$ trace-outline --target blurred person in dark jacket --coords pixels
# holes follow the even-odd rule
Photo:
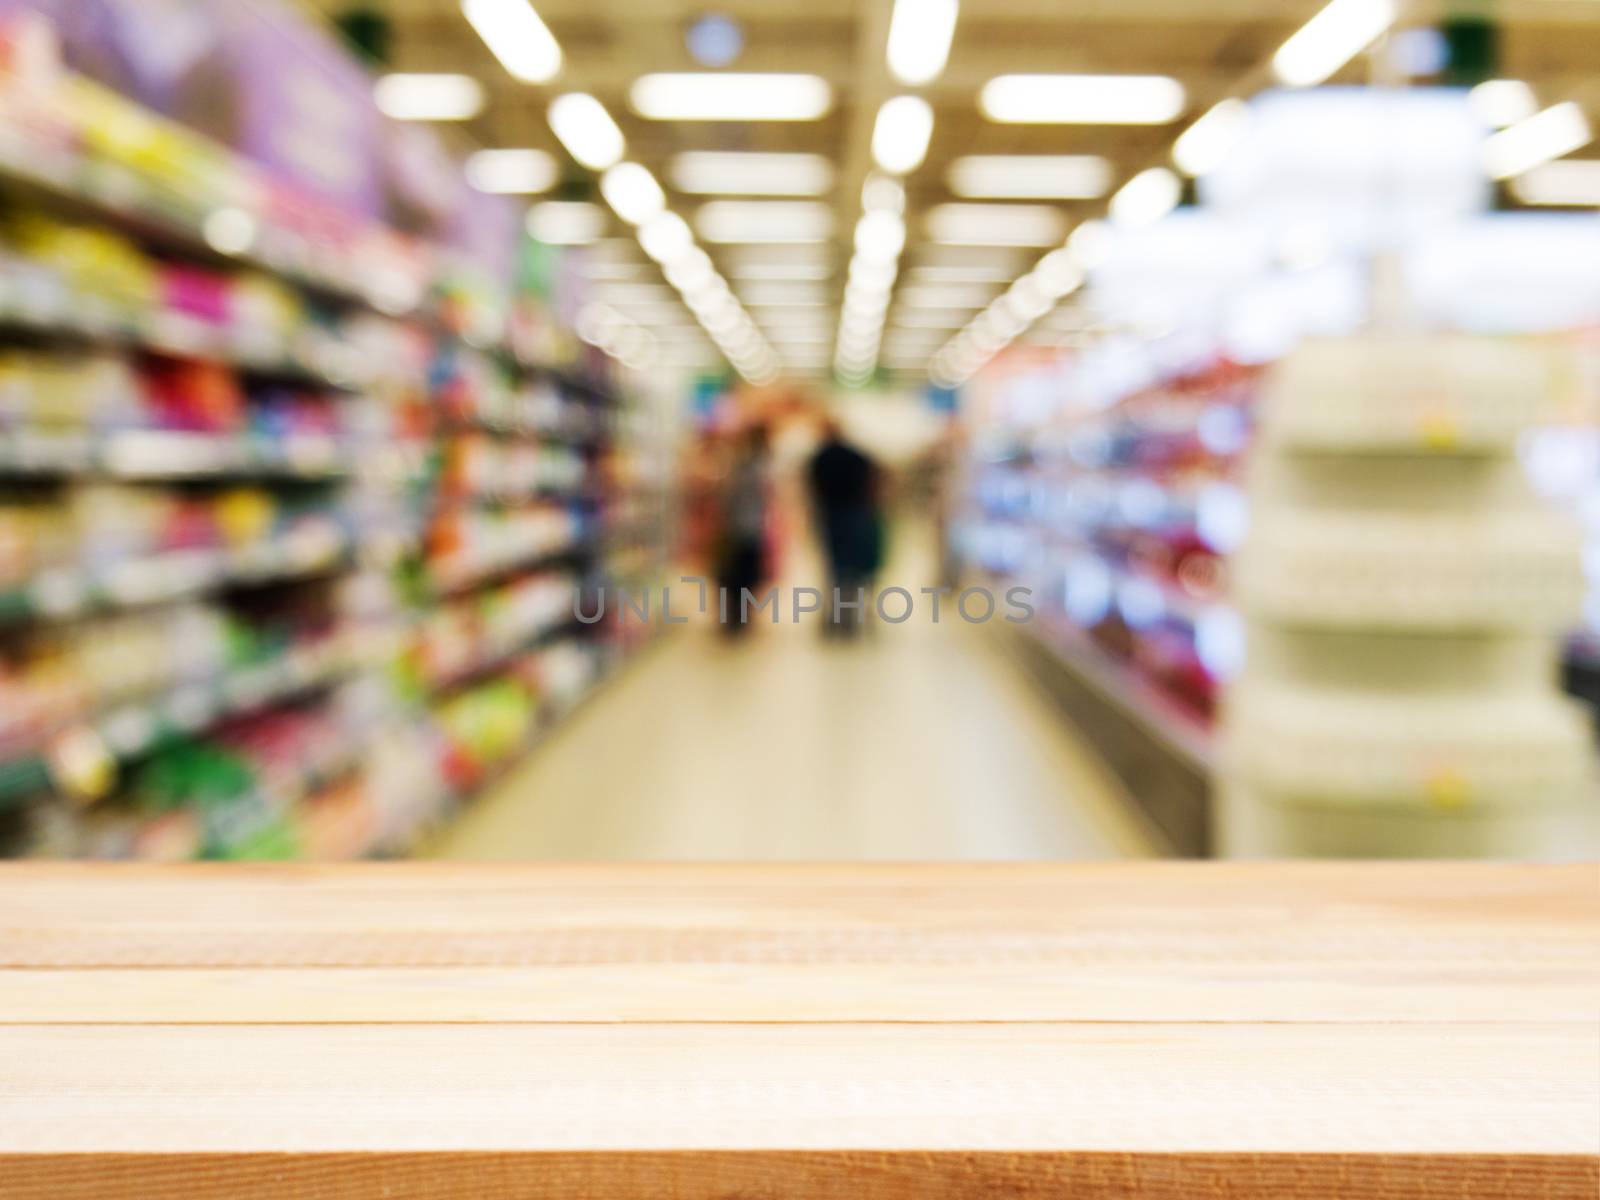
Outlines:
[[[880,504],[880,469],[870,457],[847,441],[838,422],[830,418],[824,424],[821,444],[809,462],[808,481],[815,520],[830,575],[829,588],[823,604],[825,634],[850,636],[862,627],[873,578],[881,565],[883,531]],[[861,607],[845,607],[860,599]]]
[[[739,635],[747,628],[745,608],[741,603],[742,589],[754,592],[769,572],[767,537],[771,498],[767,432],[758,424],[748,429],[738,443],[721,492],[721,533],[716,572],[719,585],[727,595],[727,612],[723,627],[729,635]]]

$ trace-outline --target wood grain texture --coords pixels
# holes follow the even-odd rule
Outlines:
[[[1595,868],[1427,864],[1150,864],[1095,866],[678,867],[410,866],[187,868],[16,865],[0,875],[0,1200],[93,1197],[656,1197],[728,1200],[805,1197],[1311,1198],[1584,1197],[1600,1193],[1600,872]]]

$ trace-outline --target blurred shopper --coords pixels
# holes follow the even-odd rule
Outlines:
[[[720,543],[716,571],[719,585],[727,595],[724,631],[732,635],[743,633],[747,625],[741,599],[742,589],[755,591],[768,574],[768,537],[771,496],[768,437],[764,426],[756,425],[745,432],[736,449],[722,491]]]
[[[850,636],[862,627],[873,579],[881,564],[883,536],[879,469],[873,460],[846,440],[838,423],[830,418],[824,425],[822,442],[809,464],[808,477],[815,520],[830,575],[824,606],[824,634]],[[861,600],[860,607],[845,607],[839,602],[851,603]]]

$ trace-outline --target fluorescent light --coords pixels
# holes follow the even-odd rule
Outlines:
[[[1080,224],[1067,239],[1067,247],[1080,269],[1091,270],[1104,262],[1110,252],[1113,235],[1109,227],[1102,221],[1092,220]]]
[[[693,236],[686,222],[675,213],[663,211],[642,224],[638,230],[639,244],[647,255],[658,263],[672,262],[693,249]]]
[[[902,306],[913,308],[959,308],[978,309],[988,304],[994,295],[994,288],[979,286],[925,286],[907,286],[901,290],[898,301]]]
[[[673,325],[685,316],[683,309],[675,300],[666,302],[652,303],[615,301],[606,295],[605,301],[612,304],[631,319],[652,328],[659,328]]]
[[[1473,112],[1486,124],[1494,128],[1504,128],[1534,115],[1538,110],[1537,100],[1531,87],[1522,80],[1487,80],[1473,87],[1467,96]]]
[[[577,162],[590,169],[605,170],[619,161],[624,151],[624,136],[602,104],[592,96],[584,93],[568,93],[555,98],[549,106],[548,121],[557,138]]]
[[[999,303],[1020,322],[1030,323],[1043,315],[1053,306],[1053,302],[1032,274],[1021,277],[1000,299]]]
[[[1113,197],[1110,204],[1110,215],[1116,225],[1126,228],[1135,228],[1153,224],[1173,210],[1181,198],[1182,184],[1178,176],[1167,168],[1149,168],[1130,179]]]
[[[963,245],[1001,246],[1049,246],[1060,241],[1065,231],[1065,218],[1057,208],[1045,206],[991,204],[943,204],[934,207],[927,216],[927,230],[935,242]]]
[[[593,293],[596,298],[615,305],[636,304],[671,303],[676,301],[675,292],[662,284],[633,282],[603,284],[594,288]]]
[[[819,195],[828,191],[833,182],[833,167],[827,158],[818,154],[695,151],[677,154],[671,162],[671,176],[678,191],[699,194],[762,195]]]
[[[751,260],[734,262],[729,273],[736,279],[763,281],[816,281],[825,280],[833,274],[827,263],[810,261],[804,262],[771,262]]]
[[[1230,98],[1218,102],[1176,139],[1172,152],[1172,160],[1186,175],[1197,177],[1206,174],[1217,167],[1245,135],[1250,117],[1250,107],[1240,99]]]
[[[462,0],[461,8],[464,16],[495,56],[512,76],[526,83],[543,83],[554,77],[560,69],[562,58],[559,46],[528,0]]]
[[[381,76],[374,85],[374,101],[381,112],[395,120],[416,121],[458,121],[471,119],[482,110],[484,99],[483,87],[473,78],[459,74],[434,74],[397,73]]]
[[[588,202],[548,201],[533,206],[527,214],[527,228],[530,236],[543,243],[554,245],[571,245],[591,243],[598,238],[605,225],[605,215],[598,206]]]
[[[1566,160],[1545,163],[1513,179],[1510,184],[1511,190],[1518,200],[1532,205],[1579,206],[1600,206],[1600,160]]]
[[[468,182],[478,191],[495,194],[527,194],[547,191],[555,182],[557,171],[555,161],[548,153],[535,149],[485,149],[472,154],[466,161],[465,171]]]
[[[705,251],[686,243],[674,252],[663,256],[664,268],[663,272],[669,284],[683,293],[691,293],[703,288],[713,280],[721,280]],[[681,226],[685,236],[689,236],[687,226],[679,217],[672,223],[674,227]],[[641,228],[640,235],[642,242],[651,225]]]
[[[629,90],[633,108],[643,117],[662,120],[753,121],[813,120],[826,113],[832,100],[828,83],[819,77],[805,74],[665,73],[642,75]]]
[[[1015,276],[1016,270],[1000,266],[931,263],[913,266],[907,274],[911,280],[928,283],[1006,283]]]
[[[1581,148],[1591,140],[1592,133],[1583,110],[1577,103],[1569,101],[1551,107],[1489,137],[1483,145],[1483,159],[1487,172],[1492,178],[1501,179],[1521,174],[1537,166]]]
[[[980,108],[989,120],[1005,123],[1048,124],[1166,124],[1181,115],[1185,102],[1185,90],[1177,80],[1164,76],[1130,75],[1021,74],[997,76],[985,84],[980,94]]]
[[[871,144],[873,158],[882,169],[894,175],[904,175],[916,169],[925,158],[933,127],[933,112],[927,102],[919,97],[904,95],[886,100],[877,113]]]
[[[1290,86],[1301,87],[1317,85],[1330,77],[1383,33],[1392,23],[1396,14],[1394,0],[1332,0],[1282,45],[1273,57],[1272,66],[1278,80]]]
[[[644,264],[636,262],[595,260],[589,259],[578,263],[579,271],[588,279],[601,281],[624,280],[636,279],[647,271]]]
[[[665,206],[665,197],[661,188],[647,168],[633,162],[622,162],[608,169],[602,177],[600,187],[602,195],[618,216],[630,224],[641,225],[661,213]]]
[[[720,200],[702,205],[695,216],[696,227],[707,241],[718,243],[792,242],[803,243],[826,241],[832,231],[832,212],[828,205],[813,201],[742,201]]]
[[[865,263],[886,263],[897,259],[904,246],[906,234],[904,222],[898,215],[886,210],[877,210],[863,215],[857,223],[854,236],[855,255]]]
[[[958,196],[973,198],[1021,199],[1079,199],[1100,197],[1110,188],[1110,164],[1103,157],[1091,155],[980,155],[957,158],[951,165],[946,176],[951,191]]]
[[[912,347],[941,347],[948,339],[948,333],[933,327],[908,327],[896,320],[886,331],[885,338],[886,344],[903,348]]]
[[[898,272],[898,264],[895,258],[876,260],[859,254],[852,257],[849,267],[848,276],[849,287],[857,293],[888,293],[892,288]]]
[[[905,190],[901,180],[879,171],[871,171],[863,183],[861,199],[863,209],[867,211],[886,210],[903,216],[905,205]]]
[[[930,83],[943,71],[948,57],[958,13],[958,0],[895,0],[887,41],[887,64],[892,75],[903,84],[916,86]]]
[[[953,329],[961,327],[972,318],[971,308],[964,307],[956,310],[901,309],[896,312],[896,323],[901,327],[911,329]]]
[[[1061,247],[1044,256],[1030,273],[1044,294],[1056,302],[1082,285],[1084,281],[1084,273],[1071,249]]]
[[[827,303],[827,292],[823,287],[812,285],[798,285],[791,283],[757,283],[740,287],[740,294],[745,304],[753,306],[819,306]]]

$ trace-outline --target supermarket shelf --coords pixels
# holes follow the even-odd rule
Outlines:
[[[349,473],[343,449],[337,439],[316,435],[262,438],[151,430],[134,430],[102,435],[29,431],[0,434],[0,476],[44,477],[92,475],[124,480],[172,480],[218,478],[277,478],[308,481],[344,479]]]
[[[647,651],[662,639],[652,638],[639,647],[616,656],[604,655],[597,660],[595,670],[579,691],[567,697],[547,699],[543,702],[533,727],[521,744],[498,760],[486,766],[469,787],[455,790],[442,801],[440,815],[447,819],[504,780],[515,771],[551,737]],[[436,838],[443,822],[435,822],[433,827],[416,829],[412,845],[405,848],[406,853],[434,856],[428,845]]]
[[[349,673],[348,663],[291,652],[269,662],[228,672],[213,680],[180,684],[154,696],[118,705],[86,722],[69,724],[39,739],[17,756],[0,762],[0,804],[50,789],[53,776],[49,748],[61,738],[80,733],[96,738],[107,754],[120,763],[138,757],[172,737],[201,733],[225,720],[270,708],[340,681]]]
[[[503,673],[524,656],[582,628],[575,618],[569,616],[540,627],[519,639],[510,646],[478,657],[467,665],[426,684],[426,693],[431,698],[436,698]]]
[[[556,547],[541,548],[483,562],[435,581],[430,593],[437,598],[448,598],[472,591],[516,573],[533,570],[562,563],[589,552],[593,544],[591,539],[584,538]]]
[[[1026,626],[1009,626],[1003,643],[1021,668],[1043,686],[1119,778],[1177,855],[1199,857],[1209,854],[1211,839],[1210,790],[1216,755],[1211,736],[1203,724],[1073,629],[1042,622]]]
[[[77,218],[114,228],[139,240],[195,260],[216,265],[247,265],[268,271],[324,297],[367,308],[392,317],[416,311],[417,305],[402,305],[320,267],[316,248],[273,230],[254,240],[259,248],[240,251],[220,247],[206,236],[205,221],[211,215],[173,204],[171,197],[122,165],[86,159],[60,148],[30,143],[27,138],[0,129],[0,190]]]
[[[304,383],[344,392],[357,392],[378,382],[381,375],[358,368],[353,354],[351,363],[335,366],[315,355],[270,345],[275,339],[253,338],[164,312],[134,324],[103,312],[92,298],[82,297],[42,303],[0,293],[0,332],[12,339],[49,340],[222,364],[244,374]]]
[[[1210,771],[1215,765],[1212,735],[1205,725],[1157,689],[1146,682],[1131,668],[1112,657],[1075,629],[1065,625],[1048,624],[1044,642],[1096,687],[1107,699],[1130,717],[1145,725],[1151,737],[1172,753],[1186,760],[1198,771]]]
[[[94,613],[137,607],[205,594],[221,588],[265,585],[310,577],[333,570],[348,560],[351,544],[339,529],[324,526],[311,528],[236,549],[213,547],[173,551],[129,559],[97,568],[69,567],[42,572],[20,586],[0,590],[0,626],[36,619],[65,619]]]
[[[495,421],[484,418],[469,417],[452,419],[444,424],[440,432],[447,436],[477,433],[510,440],[525,440],[544,443],[554,442],[579,447],[588,447],[604,440],[606,434],[599,430],[587,432],[546,428],[533,425]]]

